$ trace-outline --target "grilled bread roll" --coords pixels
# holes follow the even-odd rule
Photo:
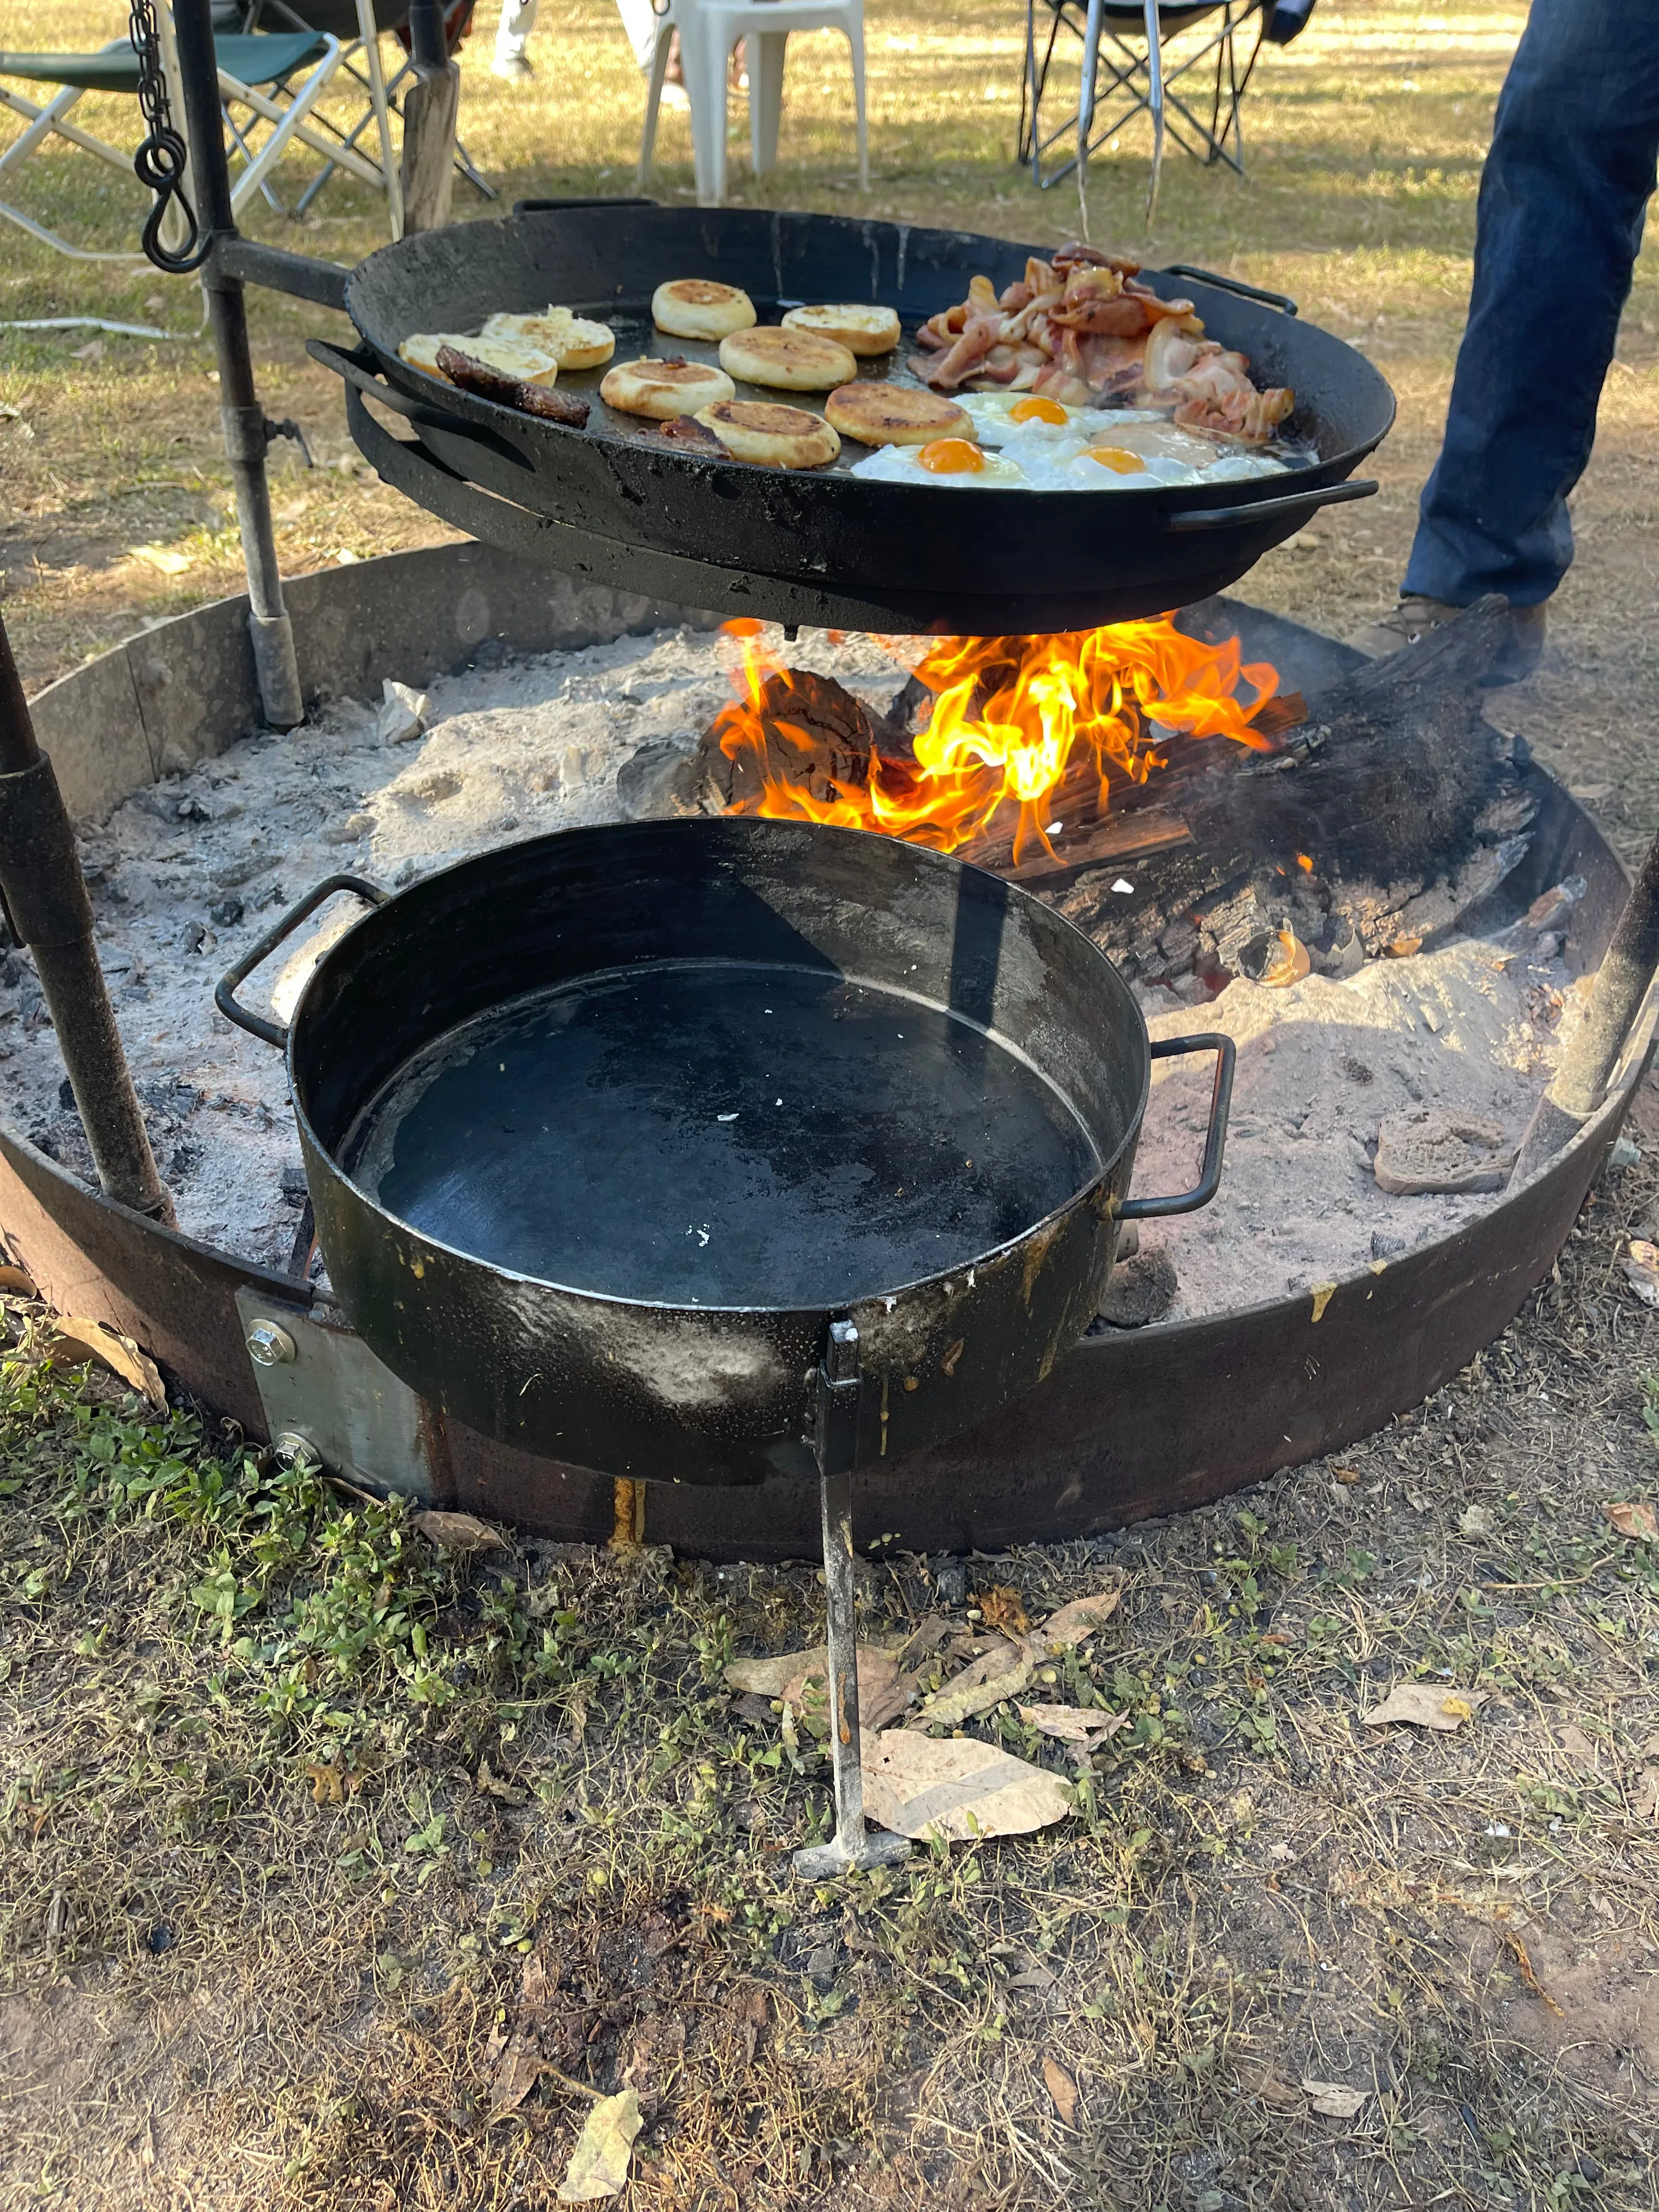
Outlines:
[[[940,436],[976,438],[972,419],[964,409],[939,395],[914,388],[866,380],[852,382],[831,392],[825,403],[825,417],[839,432],[867,446],[922,446]]]
[[[447,333],[416,333],[399,343],[398,357],[431,375],[441,376],[437,357],[440,348],[448,346],[515,380],[551,387],[556,381],[559,362],[550,351],[518,337],[459,335]]]
[[[600,386],[600,396],[608,405],[620,411],[665,421],[735,397],[732,380],[712,364],[647,358],[615,365],[606,374]]]
[[[791,309],[781,317],[782,326],[805,331],[836,341],[859,357],[874,357],[889,351],[897,344],[901,333],[900,319],[892,309],[871,303],[836,306],[808,306]]]
[[[611,359],[615,349],[615,337],[608,325],[577,319],[568,308],[550,306],[544,312],[519,313],[498,313],[488,317],[483,326],[483,337],[519,337],[552,354],[562,371],[573,372],[600,366]]]
[[[809,331],[770,326],[739,331],[722,340],[720,350],[720,364],[732,377],[767,387],[798,391],[826,391],[851,380],[856,374],[856,360],[844,346]]]
[[[801,469],[822,466],[834,460],[840,452],[840,439],[832,426],[808,411],[777,404],[726,399],[700,409],[695,419],[714,434],[731,454],[742,460],[786,468]]]
[[[756,311],[748,295],[737,288],[709,280],[688,279],[666,282],[657,288],[651,306],[655,327],[677,337],[713,342],[757,323]]]

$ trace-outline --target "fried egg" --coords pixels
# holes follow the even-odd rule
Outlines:
[[[884,447],[854,465],[851,473],[865,480],[970,489],[1031,488],[1030,480],[1018,464],[1006,455],[990,453],[966,439],[945,438],[920,447]]]

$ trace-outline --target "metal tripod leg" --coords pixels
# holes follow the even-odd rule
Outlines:
[[[825,1576],[830,1741],[836,1824],[832,1841],[797,1851],[793,1868],[803,1878],[821,1880],[848,1871],[894,1863],[908,1855],[909,1839],[892,1832],[866,1829],[863,1806],[856,1638],[854,1559],[852,1512],[852,1475],[857,1451],[859,1396],[858,1334],[852,1322],[836,1322],[831,1326],[830,1346],[818,1376],[817,1454],[820,1468],[823,1547]]]

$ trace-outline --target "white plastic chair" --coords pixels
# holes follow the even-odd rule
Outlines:
[[[697,204],[719,206],[725,198],[726,178],[726,120],[730,56],[738,39],[744,40],[749,84],[751,160],[755,175],[763,177],[775,166],[787,45],[791,33],[829,27],[842,32],[849,43],[854,89],[860,184],[867,191],[869,178],[862,0],[675,0],[659,18],[648,84],[637,188],[643,192],[653,166],[657,123],[672,35],[678,28],[692,134]]]

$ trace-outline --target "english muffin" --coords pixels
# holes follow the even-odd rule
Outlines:
[[[805,331],[836,341],[859,357],[876,357],[894,349],[902,335],[899,316],[890,308],[872,304],[838,306],[808,306],[791,309],[781,317],[783,326]]]
[[[974,439],[974,422],[967,410],[945,397],[917,389],[866,380],[852,382],[831,392],[825,403],[825,416],[839,432],[866,446],[921,446],[944,435]]]
[[[840,452],[840,440],[832,426],[805,410],[773,403],[727,400],[703,407],[695,419],[713,433],[732,456],[746,461],[792,469],[820,467],[834,460]]]
[[[562,371],[573,372],[599,367],[611,359],[615,349],[615,336],[607,325],[578,319],[568,308],[550,306],[544,312],[520,313],[498,313],[488,317],[483,327],[483,337],[519,337],[552,354]]]
[[[435,378],[441,375],[437,362],[438,350],[447,344],[515,380],[551,387],[556,381],[559,364],[552,353],[520,338],[420,332],[399,343],[398,357]]]
[[[686,279],[666,282],[658,287],[652,300],[652,317],[657,328],[677,337],[713,342],[756,324],[757,313],[749,295],[739,289],[710,280]]]
[[[720,350],[720,365],[734,378],[770,388],[809,392],[826,391],[851,380],[857,374],[855,359],[843,345],[807,331],[769,326],[744,330],[722,339]]]
[[[712,364],[645,358],[612,367],[601,382],[600,395],[606,404],[620,411],[665,421],[735,397],[732,380]]]

